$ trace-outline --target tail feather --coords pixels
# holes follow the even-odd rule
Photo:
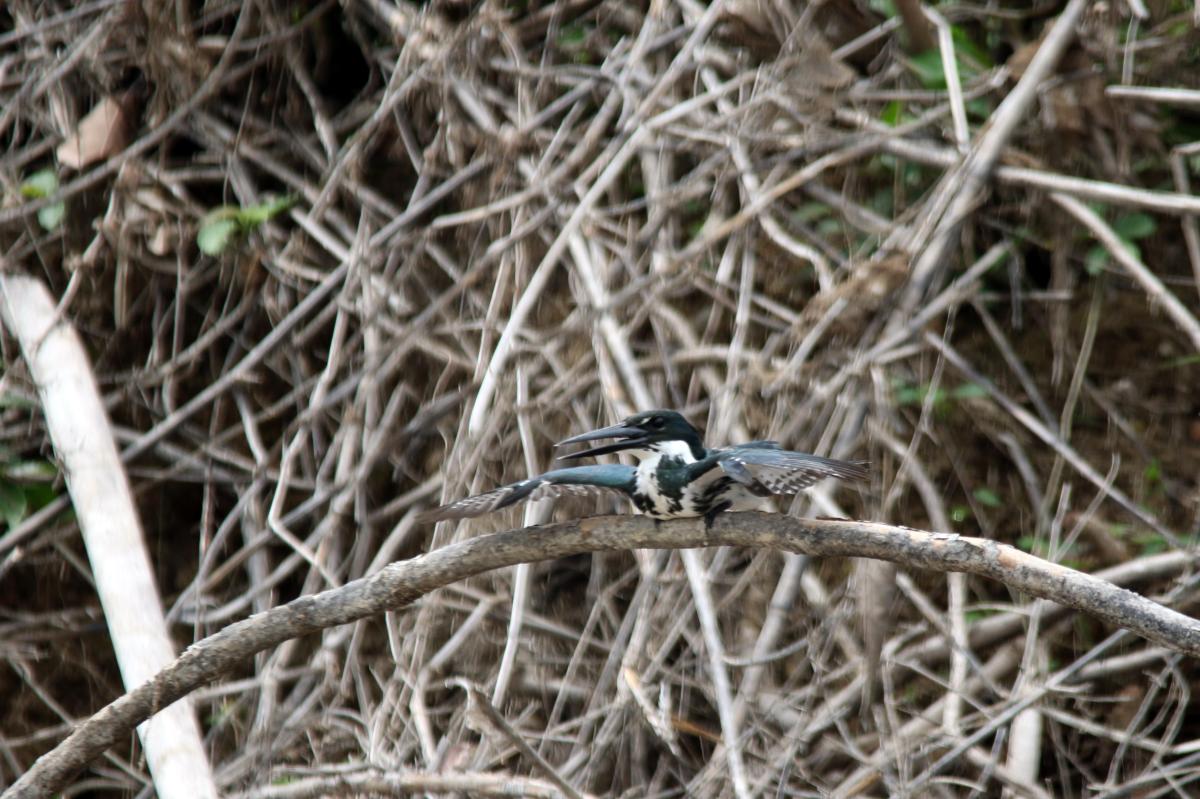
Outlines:
[[[587,496],[605,495],[627,497],[633,483],[635,471],[632,467],[615,464],[603,464],[564,468],[506,485],[423,512],[416,518],[419,523],[471,518],[503,509],[527,500],[537,500],[564,495]]]
[[[535,478],[502,486],[487,492],[467,497],[424,512],[418,515],[417,522],[421,523],[472,518],[490,513],[518,503],[526,499],[543,482]]]

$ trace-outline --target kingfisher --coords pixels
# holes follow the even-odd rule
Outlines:
[[[634,414],[618,424],[570,437],[554,445],[558,447],[613,438],[615,442],[563,454],[558,460],[568,460],[627,451],[639,458],[639,465],[599,464],[560,468],[442,506],[420,515],[422,522],[476,517],[526,501],[562,495],[606,495],[626,498],[642,513],[658,520],[687,517],[703,517],[708,528],[720,512],[756,508],[765,496],[797,494],[828,477],[859,481],[867,479],[867,462],[837,460],[785,449],[773,441],[753,441],[725,448],[705,448],[700,431],[674,410],[653,410]]]

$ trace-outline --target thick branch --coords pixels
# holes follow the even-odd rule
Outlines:
[[[322,593],[307,596],[234,624],[194,645],[151,681],[110,704],[81,725],[56,748],[42,757],[3,797],[37,797],[61,791],[76,774],[115,743],[126,738],[138,723],[199,687],[214,680],[253,655],[297,637],[403,607],[431,591],[493,569],[587,552],[651,548],[690,548],[725,545],[771,548],[822,557],[839,556],[875,558],[932,570],[976,574],[996,579],[1019,591],[1080,610],[1174,650],[1200,657],[1200,622],[1105,581],[993,541],[864,522],[795,519],[777,514],[742,513],[721,515],[709,531],[700,520],[678,520],[660,523],[642,516],[593,517],[479,537],[448,546],[407,561],[392,563],[374,575]]]
[[[176,655],[130,487],[115,444],[112,429],[84,347],[74,328],[59,316],[54,299],[41,280],[17,274],[0,274],[0,318],[18,341],[41,401],[46,427],[63,470],[124,685],[133,689],[173,663]],[[140,729],[150,771],[160,799],[215,799],[218,794],[200,729],[189,702],[181,702]]]

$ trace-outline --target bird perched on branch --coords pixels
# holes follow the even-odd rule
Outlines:
[[[639,457],[639,465],[601,464],[560,468],[451,503],[421,514],[421,522],[475,517],[526,501],[564,495],[607,495],[627,498],[643,513],[657,519],[704,517],[708,526],[722,511],[754,508],[764,496],[794,494],[830,477],[860,481],[867,478],[866,462],[836,460],[784,449],[772,441],[754,441],[732,447],[705,449],[700,432],[679,413],[667,409],[637,413],[620,423],[563,440],[556,447],[611,438],[616,441],[560,456],[560,461],[629,450]]]

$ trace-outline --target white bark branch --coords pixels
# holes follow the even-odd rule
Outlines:
[[[62,465],[122,677],[127,690],[143,685],[175,659],[175,647],[171,642],[133,499],[86,353],[72,326],[60,318],[49,292],[39,280],[21,275],[0,274],[0,317],[18,342],[38,391],[49,435]],[[167,799],[202,799],[218,795],[191,702],[183,701],[137,727],[158,795]]]

